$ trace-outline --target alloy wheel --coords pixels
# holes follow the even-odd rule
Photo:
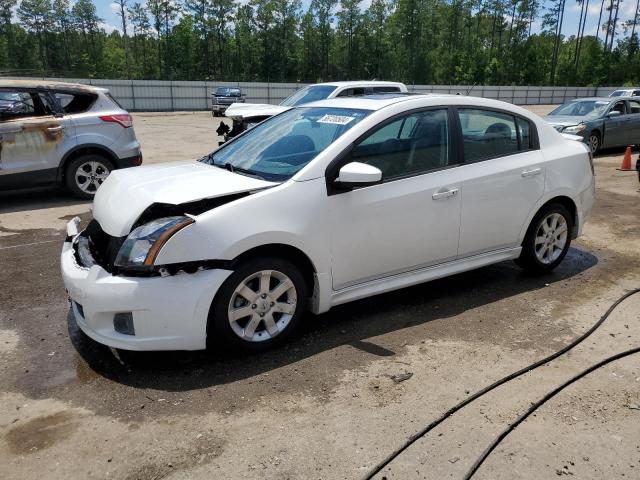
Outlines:
[[[534,244],[536,257],[542,263],[546,265],[551,264],[560,257],[567,243],[568,237],[568,228],[566,220],[563,215],[556,213],[551,213],[542,220],[537,229]]]
[[[262,342],[274,338],[286,329],[294,315],[297,305],[297,293],[293,281],[284,273],[274,270],[262,270],[245,278],[235,289],[231,297],[228,309],[228,321],[235,334],[245,341],[256,342]]]
[[[110,172],[108,168],[102,163],[94,160],[82,163],[75,172],[75,180],[76,184],[81,191],[90,194],[95,194],[98,188],[106,179]]]
[[[590,135],[589,140],[589,146],[592,154],[596,153],[599,147],[599,137],[596,135]]]

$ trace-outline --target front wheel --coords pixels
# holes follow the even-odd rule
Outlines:
[[[589,147],[591,151],[592,155],[594,155],[597,153],[601,146],[601,138],[598,132],[592,132],[589,136]]]
[[[541,209],[532,220],[522,245],[522,254],[516,262],[527,270],[540,273],[551,271],[559,265],[565,256],[570,246],[571,240],[571,233],[573,225],[572,217],[568,210],[562,204],[549,204]]]
[[[261,351],[285,340],[294,330],[304,312],[307,299],[307,289],[303,276],[294,264],[286,260],[277,258],[250,259],[237,268],[222,285],[217,294],[210,310],[207,333],[207,346],[230,346],[236,349],[255,351]]]

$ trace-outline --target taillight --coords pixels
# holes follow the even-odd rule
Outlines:
[[[107,122],[114,122],[120,124],[122,127],[127,128],[132,127],[133,121],[131,115],[127,114],[117,114],[115,115],[104,115],[99,117],[102,121]]]

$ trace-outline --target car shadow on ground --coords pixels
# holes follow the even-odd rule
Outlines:
[[[572,247],[565,260],[554,272],[539,276],[526,274],[512,262],[505,262],[336,307],[327,313],[316,316],[308,314],[300,331],[281,346],[260,354],[244,354],[215,351],[185,352],[133,352],[117,350],[117,357],[110,349],[91,340],[77,326],[71,312],[68,317],[70,339],[78,353],[96,373],[124,385],[173,392],[205,388],[249,378],[299,361],[322,352],[348,345],[377,356],[390,356],[396,353],[367,339],[434,321],[454,317],[464,312],[524,293],[542,289],[555,282],[561,282],[581,273],[597,264],[597,258],[592,254]]]
[[[7,213],[27,211],[69,206],[73,205],[90,204],[90,200],[79,199],[63,189],[54,187],[41,188],[6,192],[0,192],[0,213]]]

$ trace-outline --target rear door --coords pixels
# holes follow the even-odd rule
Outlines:
[[[640,144],[640,100],[627,100],[628,112],[626,116],[627,120],[626,126],[627,132],[627,145],[636,144],[634,145]]]
[[[543,195],[545,180],[545,167],[538,147],[533,125],[525,119],[506,112],[470,107],[457,109],[460,126],[464,164],[460,167],[462,210],[459,249],[459,257],[465,257],[501,249],[517,247],[521,231],[533,207]]]
[[[20,183],[33,184],[55,180],[59,163],[64,153],[73,146],[76,138],[72,128],[58,112],[55,100],[47,90],[0,88],[3,106],[0,110],[0,174],[4,183],[11,183],[10,179],[20,178]]]

